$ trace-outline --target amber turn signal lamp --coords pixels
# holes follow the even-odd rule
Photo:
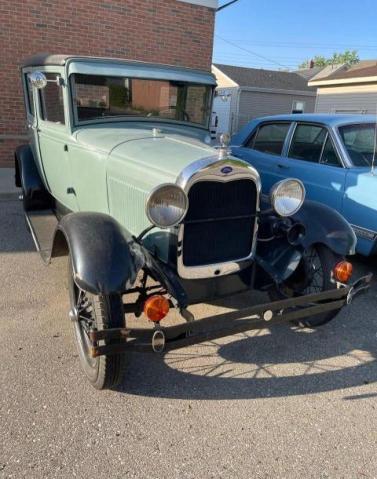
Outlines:
[[[340,282],[343,283],[347,283],[351,277],[352,275],[353,269],[352,264],[346,261],[341,261],[335,266],[333,271],[335,279]]]
[[[170,308],[168,300],[163,296],[155,295],[150,297],[145,301],[144,306],[144,313],[150,321],[157,322],[161,321],[168,313]]]

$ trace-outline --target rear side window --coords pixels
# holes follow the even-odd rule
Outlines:
[[[291,144],[288,156],[292,158],[299,159],[311,162],[319,162],[320,160],[324,143],[327,138],[327,130],[321,126],[301,124],[296,127]]]
[[[320,162],[327,165],[331,166],[342,167],[342,165],[338,155],[331,140],[330,135],[327,135],[327,139],[325,144],[323,150]]]
[[[340,134],[344,145],[354,165],[362,167],[371,166],[374,155],[376,136],[376,125],[373,123],[366,123],[362,124],[351,124],[339,128]]]
[[[262,125],[251,139],[251,140],[247,146],[250,148],[263,152],[275,155],[281,155],[286,137],[289,129],[290,125],[289,123],[278,123],[272,124]]]
[[[52,73],[45,73],[47,80],[53,80],[52,82],[48,82],[45,88],[39,90],[40,94],[41,114],[42,120],[49,121],[54,123],[63,124],[65,123],[64,113],[63,92],[63,87],[56,82],[56,79],[60,77],[58,74]]]

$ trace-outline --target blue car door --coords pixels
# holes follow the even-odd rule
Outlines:
[[[269,122],[267,123],[262,123],[252,132],[250,137],[244,142],[243,146],[232,148],[233,154],[237,157],[245,160],[255,167],[261,177],[262,183],[262,193],[268,194],[272,186],[283,177],[281,171],[285,169],[281,164],[281,157],[291,124],[291,122]]]
[[[286,155],[279,160],[280,170],[287,177],[298,178],[304,183],[308,199],[317,201],[325,204],[341,212],[343,207],[343,197],[345,189],[347,170],[343,166],[333,141],[329,130],[320,124],[298,123],[294,129]]]

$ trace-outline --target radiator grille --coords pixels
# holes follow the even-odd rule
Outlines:
[[[226,182],[202,181],[195,183],[189,191],[189,209],[185,219],[183,243],[183,265],[190,267],[214,264],[245,258],[249,256],[252,249],[257,199],[257,192],[255,182],[244,179]]]

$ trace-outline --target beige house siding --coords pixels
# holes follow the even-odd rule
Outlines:
[[[217,82],[217,84],[219,88],[232,87],[238,87],[238,84],[236,83],[230,78],[221,71],[216,66],[212,65],[211,70],[214,75],[215,75]]]
[[[367,84],[365,85],[335,86],[333,87],[319,87],[317,94],[317,100],[315,110],[318,113],[354,113],[374,114],[376,113],[377,105],[377,84]]]
[[[316,95],[304,95],[298,92],[286,93],[263,92],[253,91],[241,90],[240,96],[238,118],[237,125],[234,126],[234,133],[240,129],[251,120],[257,117],[279,114],[290,114],[292,111],[293,101],[301,101],[305,102],[305,113],[314,113]]]
[[[232,134],[234,130],[237,105],[239,87],[232,87],[230,88],[217,88],[216,93],[213,104],[213,114],[218,117],[218,125],[216,131],[217,136],[223,133],[228,133]]]

